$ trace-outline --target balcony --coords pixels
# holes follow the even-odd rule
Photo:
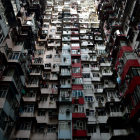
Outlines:
[[[113,74],[111,70],[106,68],[105,68],[103,69],[102,70],[102,76],[112,76]]]
[[[59,72],[59,68],[60,69],[58,65],[56,67],[56,64],[53,64],[53,67],[51,69],[52,72]]]
[[[71,31],[67,30],[68,31],[63,31],[63,34],[70,35],[71,35]]]
[[[81,44],[81,46],[90,46],[88,45],[93,46],[93,42],[89,41],[82,41]]]
[[[39,79],[37,78],[32,77],[30,78],[27,77],[25,81],[27,81],[25,83],[27,88],[30,87],[39,87]]]
[[[41,87],[41,94],[58,94],[58,92],[57,88],[46,88],[48,87],[44,88],[46,87]]]
[[[101,80],[100,75],[99,73],[93,73],[93,77],[91,77],[91,81],[100,81]]]
[[[122,135],[122,137],[126,136],[126,137],[134,132],[133,131],[131,128],[131,130],[121,129],[116,129],[118,130],[113,130],[111,140],[115,137],[121,137]]]
[[[81,56],[80,52],[80,48],[77,49],[79,50],[71,50],[71,56]]]
[[[103,38],[100,36],[95,36],[95,41],[103,41]]]
[[[112,82],[114,81],[108,80],[104,80],[104,88],[115,88],[116,87],[115,83]]]
[[[38,65],[37,68],[29,68],[29,71],[30,75],[41,75],[42,74],[42,70]]]
[[[90,60],[88,55],[81,55],[81,61],[89,61]]]
[[[71,41],[71,39],[68,35],[68,37],[62,37],[62,41]]]
[[[34,58],[36,59],[32,60],[32,65],[43,65],[43,58]]]

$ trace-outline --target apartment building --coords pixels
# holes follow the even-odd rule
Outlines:
[[[139,0],[85,0],[87,1],[79,0],[76,1],[67,0],[0,0],[0,67],[1,65],[0,74],[0,140],[95,140],[140,140],[140,77],[139,79],[140,67],[139,50],[140,44],[140,4]]]

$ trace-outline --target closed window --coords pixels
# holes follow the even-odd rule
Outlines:
[[[83,90],[73,90],[72,93],[73,93],[73,97],[83,97]]]
[[[23,109],[24,112],[33,112],[34,110],[34,105],[25,105]]]
[[[31,126],[32,122],[30,121],[24,121],[26,122],[21,122],[20,129],[25,130],[30,130],[31,128]]]
[[[47,132],[50,133],[55,133],[56,131],[56,125],[52,126],[53,125],[49,126],[48,127]]]
[[[36,133],[43,133],[44,131],[44,125],[37,125],[36,128]]]
[[[85,89],[92,89],[92,88],[91,84],[84,84],[83,87]]]
[[[7,94],[8,90],[8,87],[0,87],[0,98],[5,98]]]
[[[104,109],[97,109],[98,115],[99,116],[106,116],[106,110]]]
[[[38,116],[45,116],[46,114],[46,110],[44,109],[40,110],[38,110]]]

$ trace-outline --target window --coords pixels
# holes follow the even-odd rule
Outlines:
[[[14,110],[18,107],[19,107],[19,104],[16,98],[14,98],[13,104],[12,107],[13,111]]]
[[[43,79],[50,79],[50,73],[43,73]]]
[[[93,97],[91,96],[85,96],[85,101],[88,102],[92,102],[93,101]]]
[[[90,78],[90,73],[83,73],[82,76],[83,74],[83,78]]]
[[[36,128],[36,133],[43,133],[44,131],[44,125],[37,125]]]
[[[96,133],[96,126],[88,126],[88,133]]]
[[[8,70],[4,72],[4,76],[13,76],[15,69],[16,68],[12,68],[8,69]]]
[[[85,122],[80,120],[75,120],[77,121],[73,121],[73,128],[79,130],[85,130]]]
[[[91,84],[84,84],[83,87],[85,89],[92,89],[92,88]]]
[[[47,97],[40,97],[40,101],[47,101]]]
[[[68,90],[61,90],[61,97],[64,97],[69,98],[70,96],[70,92],[69,94]]]
[[[71,70],[70,69],[63,68],[61,69],[61,73],[64,73],[62,74],[67,73],[71,73]]]
[[[85,68],[89,68],[89,64],[83,64],[84,69]]]
[[[50,133],[55,133],[56,131],[56,125],[52,126],[48,126],[47,132]]]
[[[3,120],[8,117],[3,110],[1,110],[0,115],[0,127],[4,132],[6,125],[6,121]]]
[[[100,128],[100,133],[109,133],[109,126],[106,124],[101,125],[99,126]]]
[[[99,103],[99,101],[103,102],[104,100],[105,99],[101,96],[96,96],[96,101],[98,101]]]
[[[46,55],[46,58],[52,58],[52,57],[51,53],[50,55]]]
[[[2,87],[4,88],[0,87],[0,98],[5,98],[7,94],[8,90],[8,87]]]
[[[20,55],[20,53],[16,52],[12,52],[11,54],[10,52],[8,59],[14,60],[12,59],[17,60],[18,60]]]
[[[133,100],[135,105],[136,106],[140,100],[140,86],[137,86],[134,91],[132,95]]]
[[[10,105],[11,106],[13,102],[14,95],[12,91],[9,89],[7,94],[6,98]]]
[[[73,84],[83,84],[82,78],[75,78],[73,82]]]
[[[118,96],[116,92],[114,91],[107,91],[107,97],[116,97],[117,99]]]
[[[28,91],[25,95],[25,97],[36,97],[37,91],[35,90],[32,90]]]
[[[94,110],[91,110],[87,109],[86,111],[86,115],[89,116],[94,116]]]
[[[25,130],[30,130],[31,128],[31,126],[32,122],[30,121],[24,121],[26,122],[21,122],[20,129]]]
[[[59,126],[60,130],[70,130],[71,128],[71,122],[69,121],[70,122],[64,121],[59,121]]]
[[[34,110],[34,105],[25,105],[23,109],[23,112],[33,112]]]
[[[80,58],[78,59],[72,59],[72,62],[76,63],[80,63]]]
[[[97,109],[98,115],[99,116],[106,116],[106,110],[104,109]]]
[[[84,112],[84,106],[79,104],[80,105],[77,104],[73,106],[73,111],[76,112],[80,112],[78,113]]]
[[[73,93],[73,97],[83,97],[83,90],[74,90],[72,91]]]
[[[118,104],[112,104],[114,105],[110,105],[110,112],[120,112],[120,105]]]
[[[38,110],[38,116],[45,116],[46,112],[46,110],[44,109],[40,110]]]
[[[80,68],[72,68],[72,73],[81,73]]]

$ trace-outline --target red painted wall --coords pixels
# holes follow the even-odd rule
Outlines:
[[[119,58],[121,58],[123,54],[123,53],[127,51],[128,53],[129,51],[132,52],[133,51],[131,47],[132,46],[122,46],[118,56],[117,61],[115,66],[116,70],[118,70],[117,67],[117,66],[120,62],[119,63]]]
[[[87,130],[73,130],[73,136],[87,136]]]
[[[83,85],[72,85],[72,90],[83,90]]]
[[[122,81],[123,82],[125,78],[125,77],[127,74],[130,67],[134,67],[139,66],[139,64],[138,60],[128,60],[125,65],[123,69],[122,76],[121,75]]]
[[[74,100],[74,98],[72,98],[72,104],[74,104],[74,102],[78,100],[78,104],[84,104],[84,98],[81,98]]]

